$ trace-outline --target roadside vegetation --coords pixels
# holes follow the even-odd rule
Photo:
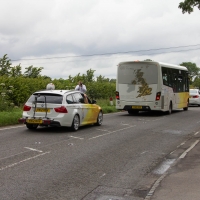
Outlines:
[[[10,125],[14,124],[18,124],[18,120],[22,115],[22,109],[24,104],[32,93],[39,90],[46,89],[47,84],[52,83],[54,84],[56,89],[61,89],[67,90],[74,89],[80,79],[86,85],[87,89],[87,95],[92,99],[97,100],[97,104],[101,106],[103,110],[104,114],[113,112],[117,112],[115,105],[115,101],[116,79],[110,79],[100,75],[96,77],[94,76],[95,70],[88,69],[84,75],[79,73],[75,76],[73,78],[70,74],[67,79],[53,79],[47,76],[42,76],[41,74],[43,67],[38,67],[30,66],[25,68],[25,72],[23,74],[20,64],[16,66],[12,66],[11,60],[8,57],[6,53],[0,60],[0,126]],[[194,63],[188,62],[184,62],[179,65],[187,67],[189,72],[190,78],[190,88],[200,88],[200,68]],[[114,99],[113,100],[113,105],[110,105],[110,98]],[[149,61],[153,60],[147,59]]]

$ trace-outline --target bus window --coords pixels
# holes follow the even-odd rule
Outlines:
[[[172,87],[173,85],[173,76],[172,75],[173,73],[171,69],[168,69],[168,83],[169,87]]]
[[[167,68],[162,67],[162,75],[163,85],[169,86],[168,85],[168,75]]]
[[[177,74],[175,73],[173,73],[172,80],[172,87],[174,92],[178,92],[177,89]],[[174,71],[175,71],[175,70],[174,69]]]
[[[183,77],[184,76],[180,75],[178,77],[178,92],[183,92]]]

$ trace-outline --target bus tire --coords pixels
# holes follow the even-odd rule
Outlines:
[[[169,109],[167,112],[167,113],[169,116],[172,112],[172,107],[173,109],[172,104],[172,102],[170,102]]]
[[[188,110],[189,101],[188,99],[187,106],[188,107],[184,107],[183,110],[186,111]]]

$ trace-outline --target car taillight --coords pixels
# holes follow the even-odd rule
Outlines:
[[[63,106],[55,108],[54,109],[55,111],[59,113],[68,113],[67,109]]]
[[[116,99],[119,100],[120,100],[119,92],[117,90],[116,92]]]
[[[198,97],[200,96],[197,95],[193,96],[193,98],[200,98]]]
[[[161,92],[157,92],[156,95],[156,100],[155,98],[156,101],[160,100],[161,94]]]
[[[31,109],[31,107],[26,105],[24,105],[23,110],[24,111],[30,111]]]

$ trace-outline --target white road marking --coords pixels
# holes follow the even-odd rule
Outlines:
[[[82,140],[85,138],[83,138],[73,136],[69,136],[69,137]]]
[[[25,127],[24,125],[22,126],[15,126],[3,128],[0,128],[0,132],[2,130],[7,130],[16,128],[20,127],[18,128]]]
[[[144,200],[150,200],[151,196],[152,196],[156,189],[159,185],[162,180],[164,179],[167,174],[167,172],[165,172],[154,184],[151,189],[148,193]]]
[[[42,153],[43,151],[35,149],[29,147],[25,147],[23,148],[29,149],[29,150],[38,152]]]
[[[191,146],[192,147],[190,147],[184,152],[182,154],[179,158],[184,158],[190,150],[192,150],[196,145],[199,141],[200,140],[196,140]]]
[[[100,135],[90,138],[89,139],[89,140],[98,138],[104,136],[109,135],[109,134],[117,132],[123,130],[137,126],[135,125],[133,126],[128,127],[121,129],[117,129],[119,130],[109,132],[105,134]]]
[[[177,146],[177,148],[178,148],[186,143],[186,141],[184,141],[184,142]]]
[[[170,153],[171,154],[172,154],[177,150],[175,150]]]
[[[32,159],[34,159],[40,156],[42,156],[48,153],[49,153],[51,152],[47,152],[31,157],[28,158],[15,163],[8,165],[4,167],[0,168],[0,171],[2,171],[9,168],[13,167],[22,163],[28,161]]]
[[[100,129],[95,129],[101,131],[110,132],[108,130]]]
[[[140,154],[148,153],[147,152],[149,151],[145,151]]]
[[[197,135],[199,132],[197,132],[193,135]]]
[[[100,178],[104,177],[106,174],[107,173],[105,173],[101,175]]]

